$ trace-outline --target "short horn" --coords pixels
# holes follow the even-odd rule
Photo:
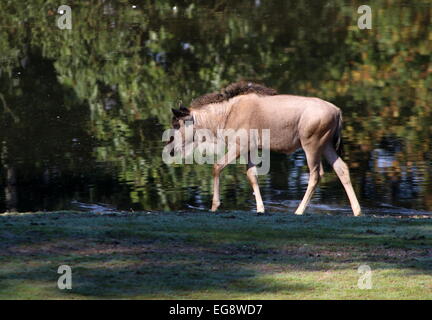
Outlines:
[[[181,111],[189,113],[190,112],[188,108],[187,108],[183,105],[181,105],[180,109]]]
[[[180,109],[181,110],[176,109],[172,109],[171,108],[172,112],[176,118],[180,118],[188,116],[190,113],[188,109],[184,110]]]

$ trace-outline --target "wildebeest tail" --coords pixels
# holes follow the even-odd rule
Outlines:
[[[337,128],[333,137],[333,145],[338,156],[341,157],[343,156],[343,149],[342,130],[342,115],[340,111],[339,112],[338,117],[337,122],[338,120]]]

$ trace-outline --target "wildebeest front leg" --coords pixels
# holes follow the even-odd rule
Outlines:
[[[232,152],[228,152],[227,155],[226,153],[220,162],[213,165],[213,199],[212,204],[211,211],[216,211],[220,205],[219,185],[220,175],[220,174],[224,167],[233,161],[238,158],[240,153],[236,150]]]
[[[219,187],[219,183],[220,173],[221,169],[218,164],[214,164],[213,169],[213,197],[211,211],[215,212],[220,205]]]
[[[257,208],[257,212],[260,213],[264,213],[265,210],[264,207],[258,183],[256,166],[249,160],[247,170],[247,176],[251,185],[253,189],[256,200]]]

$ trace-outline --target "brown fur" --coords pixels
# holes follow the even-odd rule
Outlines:
[[[198,108],[210,104],[219,103],[230,99],[237,96],[242,95],[253,93],[263,96],[277,95],[277,91],[273,89],[264,86],[256,83],[244,81],[238,81],[240,82],[232,83],[218,92],[210,93],[197,98],[193,100],[190,106],[192,108]]]

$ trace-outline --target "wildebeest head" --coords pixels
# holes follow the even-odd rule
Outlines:
[[[172,126],[175,131],[175,137],[172,137],[171,142],[174,140],[179,140],[174,142],[174,148],[175,152],[179,152],[182,148],[184,150],[187,146],[193,143],[193,117],[189,109],[183,106],[178,109],[172,109],[173,116],[172,121]]]

